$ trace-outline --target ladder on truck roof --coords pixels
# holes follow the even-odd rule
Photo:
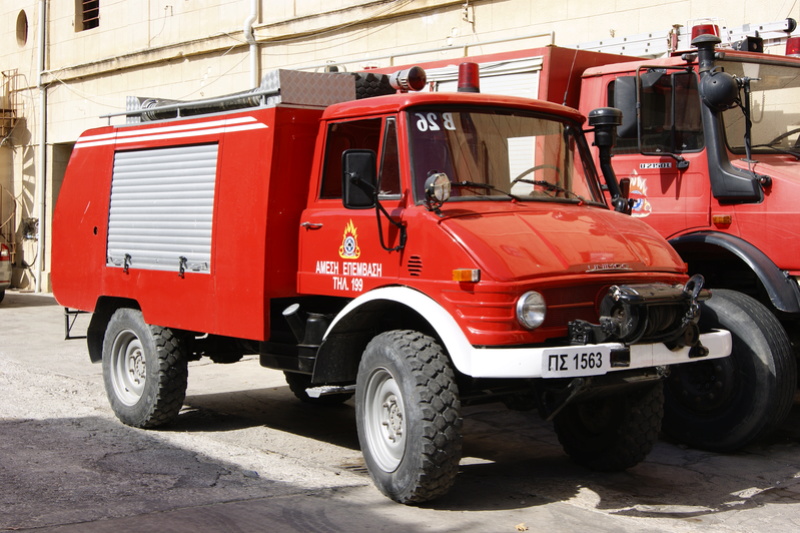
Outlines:
[[[688,22],[686,33],[681,32],[682,24],[672,25],[671,29],[576,44],[562,45],[565,47],[646,58],[654,58],[663,56],[675,51],[691,49],[691,28],[697,20],[719,26],[718,19],[703,18]],[[408,58],[409,65],[418,62],[423,63],[430,61],[423,58],[434,52],[441,53],[451,52],[460,54],[449,59],[455,62],[470,57],[469,49],[497,44],[536,38],[548,38],[548,45],[556,45],[554,32],[549,32],[520,35],[485,41],[470,42],[459,45],[405,51],[401,50],[385,56],[356,57],[341,61],[328,60],[324,63],[301,65],[295,68],[308,71],[319,69],[344,68],[348,65],[361,65],[355,68],[381,68],[380,60],[388,60],[388,66],[393,66],[398,57]],[[742,41],[757,34],[764,39],[764,46],[782,45],[797,27],[794,19],[788,18],[780,21],[757,24],[747,24],[733,28],[720,25],[720,36],[725,46],[732,47],[734,43]]]
[[[788,18],[781,21],[758,24],[747,24],[732,28],[721,25],[719,19],[700,19],[691,21],[685,26],[679,24],[673,25],[672,29],[587,42],[574,45],[577,49],[650,58],[660,57],[679,50],[689,50],[691,46],[691,28],[698,25],[717,26],[722,41],[721,46],[735,48],[737,43],[746,41],[748,37],[762,37],[764,46],[784,45],[786,39],[796,30],[797,25],[794,19]],[[690,28],[686,31],[680,31],[685,27]]]

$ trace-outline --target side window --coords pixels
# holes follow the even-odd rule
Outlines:
[[[324,166],[320,198],[327,199],[342,198],[342,155],[345,150],[354,149],[368,149],[378,153],[381,136],[382,119],[378,118],[335,123],[329,126],[326,143]]]
[[[394,118],[388,118],[386,122],[386,126],[381,159],[379,179],[380,195],[395,196],[401,194],[401,186],[399,164],[399,157],[396,126],[396,122]]]
[[[667,73],[659,70],[654,70],[641,75],[641,122],[642,150],[646,153],[657,153],[662,152],[678,154],[684,152],[701,150],[704,144],[700,110],[700,100],[697,85],[697,77],[694,73],[680,72]],[[618,137],[613,153],[622,154],[639,153],[638,139],[634,136],[627,138]],[[616,82],[612,82],[608,88],[608,104],[615,107],[615,94]]]
[[[620,133],[616,138],[612,153],[617,154],[639,154],[638,139],[634,132],[632,136],[624,136]],[[616,90],[617,80],[609,82],[607,94],[607,99],[609,107],[621,107],[616,100]],[[633,127],[635,133],[636,127],[634,118]],[[623,119],[628,118],[623,115]],[[625,111],[630,112],[627,108]]]

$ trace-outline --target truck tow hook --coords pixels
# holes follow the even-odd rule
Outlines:
[[[705,278],[699,274],[695,274],[686,283],[683,290],[684,294],[689,301],[689,305],[681,322],[683,332],[679,341],[675,342],[676,347],[690,346],[689,358],[699,358],[708,355],[709,351],[700,341],[700,331],[698,326],[698,322],[700,317],[700,306],[699,302],[708,299],[710,295],[709,291],[703,289]]]
[[[699,332],[697,325],[700,315],[700,306],[699,302],[708,299],[710,295],[709,291],[703,291],[704,281],[704,277],[699,274],[695,274],[686,283],[683,290],[684,294],[689,300],[689,305],[682,321],[682,326],[686,328],[685,336],[690,336],[689,330],[694,329],[697,331],[690,335],[695,336],[694,342],[687,342],[692,340],[688,337],[685,345],[694,346],[699,339]]]

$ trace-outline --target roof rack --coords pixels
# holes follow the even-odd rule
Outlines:
[[[280,69],[266,73],[259,88],[248,91],[206,99],[186,101],[144,97],[127,96],[126,111],[102,115],[101,118],[107,118],[110,126],[111,117],[126,116],[126,123],[139,123],[149,121],[166,120],[257,107],[267,107],[282,104],[292,104],[319,107],[326,107],[332,104],[351,100],[355,98],[355,75],[348,73],[322,73]]]

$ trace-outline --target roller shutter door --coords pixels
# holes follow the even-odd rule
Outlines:
[[[109,227],[107,247],[107,265],[152,270],[181,271],[209,273],[211,266],[211,242],[218,148],[218,144],[206,144],[119,152],[115,153],[109,214]]]

